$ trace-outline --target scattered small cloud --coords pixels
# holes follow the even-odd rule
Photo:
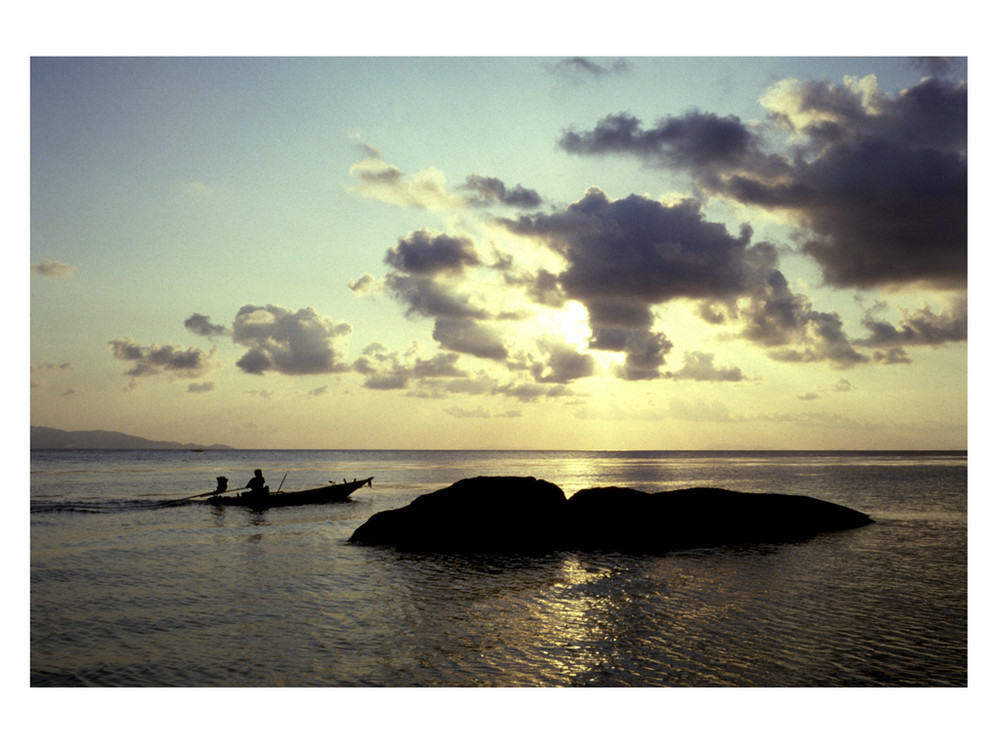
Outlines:
[[[522,187],[519,183],[513,188],[507,188],[501,179],[493,177],[486,177],[476,174],[467,176],[466,182],[459,188],[473,195],[469,200],[471,204],[485,206],[499,204],[524,209],[536,208],[542,204],[542,199],[536,191]]]
[[[619,58],[606,62],[598,62],[591,58],[581,57],[568,57],[548,66],[552,72],[573,83],[580,83],[587,79],[600,79],[607,76],[628,74],[631,70],[631,66],[627,60]]]
[[[60,278],[64,279],[72,277],[77,272],[77,267],[61,261],[55,260],[50,260],[31,265],[31,274],[52,278]]]
[[[863,324],[870,332],[869,336],[856,342],[860,345],[876,347],[899,346],[939,346],[949,343],[966,341],[968,336],[968,309],[967,296],[963,293],[952,299],[948,307],[936,312],[926,304],[922,308],[914,310],[901,309],[899,328],[892,324],[874,317],[887,309],[885,304],[877,305],[865,313]]]
[[[363,294],[378,291],[381,285],[371,274],[365,273],[359,279],[350,281],[347,286],[353,292],[357,294]]]
[[[699,381],[730,382],[737,382],[747,379],[738,367],[723,368],[715,366],[714,361],[715,354],[695,351],[685,353],[683,367],[672,373],[672,378],[680,380],[688,379]]]
[[[208,337],[219,336],[228,336],[232,334],[231,330],[222,325],[215,325],[211,323],[209,316],[196,313],[190,316],[184,323],[184,327],[196,334]]]
[[[845,378],[840,378],[831,388],[832,391],[839,392],[847,392],[853,390],[853,387],[849,380]]]
[[[460,407],[447,407],[444,411],[455,418],[462,419],[487,419],[492,417],[491,413],[481,406],[471,409],[467,409]]]
[[[185,378],[199,378],[218,366],[215,361],[216,347],[207,353],[194,347],[185,348],[172,344],[142,346],[127,336],[107,342],[115,358],[129,363],[131,367],[124,373],[133,379],[133,386],[136,379],[157,376],[162,374]]]
[[[216,384],[213,382],[205,382],[189,384],[187,391],[191,393],[207,393],[215,390]]]
[[[352,190],[380,202],[405,207],[436,210],[460,207],[464,203],[463,199],[450,193],[447,187],[445,176],[436,168],[430,167],[408,177],[401,169],[384,161],[376,147],[364,145],[365,156],[350,167],[350,174],[359,181]]]

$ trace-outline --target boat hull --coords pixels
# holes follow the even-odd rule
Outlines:
[[[351,493],[365,485],[371,485],[373,476],[362,480],[356,480],[339,484],[333,483],[324,486],[298,491],[270,493],[262,497],[248,492],[231,496],[220,495],[209,498],[208,502],[215,505],[246,507],[258,509],[304,505],[323,504],[351,501]]]

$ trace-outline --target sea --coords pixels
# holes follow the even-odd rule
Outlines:
[[[30,454],[30,687],[964,687],[968,685],[967,453],[963,452],[663,452],[243,450],[40,450]],[[419,554],[350,544],[349,535],[374,513],[403,506],[424,494],[474,476],[531,476],[555,483],[569,496],[580,489],[610,485],[652,491],[704,486],[811,496],[867,512],[876,523],[795,543],[697,549],[657,555],[575,552],[528,555]],[[241,487],[259,467],[271,488],[288,491],[373,476],[350,503],[257,510],[213,506],[194,496],[214,489],[218,475]]]

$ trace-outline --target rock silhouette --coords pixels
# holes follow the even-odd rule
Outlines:
[[[872,522],[867,515],[846,507],[804,496],[741,492],[712,488],[696,488],[650,493],[628,488],[606,487],[582,490],[567,500],[559,486],[531,477],[475,477],[416,498],[407,506],[374,514],[349,538],[352,543],[392,546],[400,550],[454,552],[535,552],[565,550],[600,550],[651,553],[710,546],[790,542],[807,539],[818,534],[859,527]]]

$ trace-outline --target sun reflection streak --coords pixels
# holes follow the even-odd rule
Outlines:
[[[586,567],[577,557],[566,557],[562,563],[557,582],[553,584],[544,597],[533,600],[524,622],[533,624],[533,637],[539,657],[547,664],[546,672],[553,672],[576,683],[579,676],[600,668],[604,661],[602,650],[594,647],[603,637],[601,624],[609,618],[613,605],[608,597],[589,592],[591,585],[611,577],[614,572],[608,568]],[[551,681],[536,679],[537,684],[545,684]]]

